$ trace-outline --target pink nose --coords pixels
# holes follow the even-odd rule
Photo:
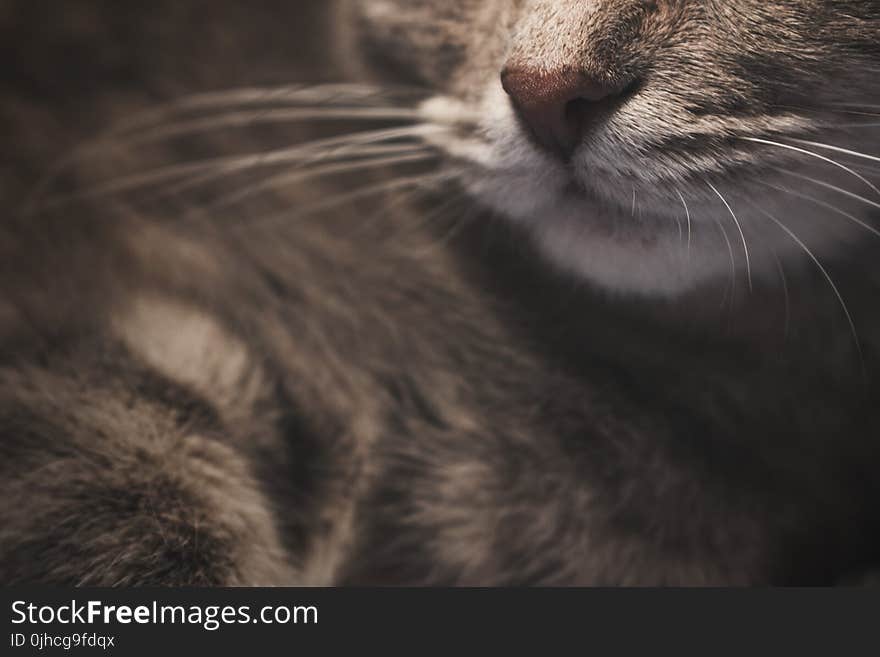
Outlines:
[[[520,117],[528,127],[539,144],[548,150],[566,158],[570,156],[592,124],[609,109],[609,101],[617,98],[622,90],[575,69],[544,71],[530,68],[509,66],[501,74],[502,87],[510,97]]]

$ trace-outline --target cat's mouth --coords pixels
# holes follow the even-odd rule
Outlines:
[[[495,117],[491,128],[485,115],[459,101],[446,97],[434,97],[421,105],[420,113],[428,124],[443,128],[435,132],[427,132],[424,139],[452,162],[463,164],[467,168],[470,185],[479,197],[504,195],[516,200],[517,207],[508,207],[514,203],[502,203],[511,215],[531,210],[542,216],[552,215],[554,207],[581,208],[585,220],[600,221],[597,211],[609,211],[615,215],[630,215],[642,219],[652,212],[662,217],[663,206],[676,199],[673,190],[690,183],[687,177],[664,176],[653,169],[647,154],[641,167],[624,166],[590,156],[583,157],[590,150],[586,147],[575,157],[559,158],[535,148],[517,123],[509,121],[507,116]],[[523,198],[523,190],[529,190],[529,198]],[[700,175],[689,172],[694,178]]]
[[[498,145],[486,140],[469,126],[456,126],[444,131],[427,133],[424,138],[454,165],[464,165],[466,184],[478,199],[490,199],[489,204],[497,207],[500,200],[505,214],[516,216],[530,212],[542,220],[551,220],[558,207],[567,207],[569,214],[580,212],[583,220],[598,227],[605,213],[615,216],[647,217],[650,208],[640,201],[654,198],[653,212],[662,217],[661,206],[656,200],[669,198],[669,191],[676,188],[677,181],[671,179],[648,184],[635,173],[624,173],[607,168],[580,165],[570,161],[564,162],[529,153],[499,153]]]
[[[861,124],[852,132],[840,131],[830,134],[821,122],[783,113],[714,118],[720,127],[711,135],[711,124],[698,117],[680,129],[676,139],[660,129],[644,133],[629,115],[599,128],[568,157],[561,158],[537,147],[530,139],[503,96],[479,104],[480,112],[454,100],[436,98],[422,106],[425,121],[446,128],[427,138],[450,162],[462,164],[464,186],[477,202],[528,228],[554,263],[616,291],[676,295],[705,281],[744,278],[751,288],[753,276],[778,274],[777,258],[805,251],[812,261],[862,237],[866,229],[880,235],[865,219],[865,206],[876,207],[880,189],[861,160],[872,157],[860,152],[858,140],[868,135]]]

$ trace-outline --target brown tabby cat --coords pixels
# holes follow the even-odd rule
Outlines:
[[[2,87],[9,197],[21,201],[0,228],[0,582],[76,585],[439,584],[690,585],[826,584],[865,581],[880,564],[880,306],[880,211],[880,0],[375,0],[326,2],[160,3],[148,12],[94,0],[46,16],[23,1],[3,4],[0,22],[16,48],[15,79]],[[75,133],[107,123],[117,126],[51,165]],[[173,95],[182,99],[148,109],[147,100]]]

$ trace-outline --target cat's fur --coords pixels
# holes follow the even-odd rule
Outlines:
[[[72,584],[820,584],[856,580],[880,561],[878,359],[880,274],[870,233],[804,199],[762,188],[757,180],[801,190],[869,225],[877,216],[871,205],[825,187],[799,187],[774,167],[790,168],[868,199],[872,190],[835,166],[735,138],[801,136],[868,153],[877,142],[877,128],[834,131],[818,125],[847,119],[831,103],[876,102],[880,3],[873,0],[597,1],[544,0],[366,1],[264,3],[246,27],[227,6],[216,44],[187,59],[197,73],[176,71],[180,57],[155,58],[151,47],[187,43],[190,35],[164,36],[181,17],[146,24],[140,49],[104,26],[123,15],[100,1],[74,43],[118,45],[122,52],[90,108],[123,119],[149,85],[215,88],[232,83],[281,83],[285,77],[414,80],[431,89],[419,116],[442,129],[425,137],[443,154],[440,166],[464,166],[460,187],[400,199],[389,193],[299,217],[294,210],[341,196],[363,181],[357,174],[302,184],[207,217],[167,200],[147,206],[100,199],[41,213],[11,213],[0,231],[0,581]],[[500,89],[499,70],[509,60],[591,67],[640,80],[637,90],[567,164],[534,147]],[[25,178],[9,194],[24,200],[27,174],[61,151],[41,144],[60,102],[35,80],[54,67],[26,56],[57,39],[51,20],[33,46],[21,43],[21,81],[6,89],[5,117],[16,157],[3,165]],[[747,203],[750,199],[805,237],[824,270]],[[222,149],[277,141],[273,131],[213,135]],[[206,147],[197,141],[140,157],[163,162]],[[332,31],[340,66],[312,60],[328,41],[318,24]],[[2,25],[27,26],[27,3],[7,3]],[[736,209],[751,256],[748,263],[727,209],[707,181]],[[684,211],[677,192],[690,202],[690,250],[680,226]],[[274,63],[235,69],[253,55]]]

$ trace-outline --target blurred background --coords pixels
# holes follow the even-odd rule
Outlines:
[[[155,0],[146,4],[116,0],[0,0],[0,161],[0,198],[5,208],[16,207],[46,168],[76,146],[132,113],[187,94],[243,86],[334,80],[340,77],[327,33],[329,0]]]

